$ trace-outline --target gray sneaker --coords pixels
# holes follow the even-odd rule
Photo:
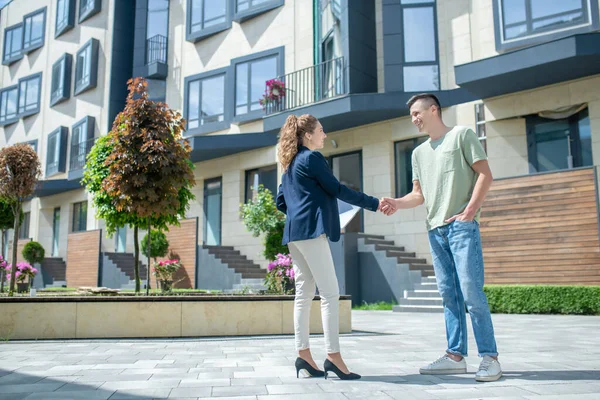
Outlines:
[[[490,382],[498,380],[502,375],[502,371],[499,361],[489,356],[484,356],[480,364],[479,369],[475,376],[476,381],[485,382]]]
[[[467,371],[467,366],[466,362],[464,358],[459,361],[455,361],[451,359],[448,355],[444,355],[425,367],[420,368],[420,374],[431,375],[442,375],[465,374]]]

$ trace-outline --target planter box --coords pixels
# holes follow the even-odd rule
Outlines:
[[[181,337],[260,335],[294,334],[293,315],[294,305],[293,296],[238,296],[207,295],[201,296],[139,297],[80,297],[64,296],[0,298],[3,315],[0,331],[0,338],[13,340],[28,339],[81,339],[104,338],[158,338]],[[349,296],[340,296],[340,333],[351,333],[351,300]],[[320,301],[317,295],[311,308],[310,333],[322,333]]]

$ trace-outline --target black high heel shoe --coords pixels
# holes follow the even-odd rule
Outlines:
[[[306,361],[302,358],[298,357],[295,362],[295,365],[297,374],[297,378],[299,378],[299,373],[301,370],[305,370],[309,375],[311,377],[321,377],[325,376],[325,372],[314,368]]]
[[[361,375],[354,373],[351,372],[348,374],[343,373],[337,366],[328,359],[326,359],[324,363],[324,375],[326,380],[327,378],[328,372],[332,372],[336,374],[340,380],[356,380],[361,378]]]

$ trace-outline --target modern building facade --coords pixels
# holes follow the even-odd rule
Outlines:
[[[102,221],[96,220],[87,195],[78,182],[87,152],[97,137],[106,133],[125,102],[125,81],[131,76],[144,76],[150,81],[151,97],[182,111],[187,121],[187,135],[193,147],[192,159],[196,165],[196,199],[186,217],[198,219],[197,244],[231,246],[248,258],[265,267],[260,239],[248,234],[239,216],[239,206],[253,196],[260,183],[274,192],[281,175],[276,158],[277,132],[290,113],[317,115],[329,136],[324,151],[336,176],[346,185],[374,196],[401,196],[412,190],[410,162],[411,151],[425,140],[411,123],[405,102],[415,93],[433,92],[442,100],[445,123],[472,126],[485,146],[495,178],[508,178],[600,166],[600,49],[599,0],[180,0],[48,0],[32,2],[15,0],[0,12],[3,39],[0,105],[1,145],[28,142],[37,149],[44,168],[43,182],[35,197],[27,203],[22,235],[41,242],[54,256],[66,258],[66,238],[70,233],[103,228]],[[430,260],[424,207],[398,212],[393,218],[362,211],[347,231],[382,235],[419,257]],[[112,239],[102,241],[103,251],[132,252],[132,233],[125,228]],[[268,80],[283,82],[286,88],[264,107],[260,104]]]

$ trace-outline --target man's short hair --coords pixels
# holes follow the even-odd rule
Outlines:
[[[441,117],[442,113],[441,105],[438,99],[434,94],[428,93],[424,93],[422,94],[414,95],[408,100],[407,105],[409,109],[419,100],[423,101],[427,109],[433,105],[435,105],[438,109],[439,116]]]

